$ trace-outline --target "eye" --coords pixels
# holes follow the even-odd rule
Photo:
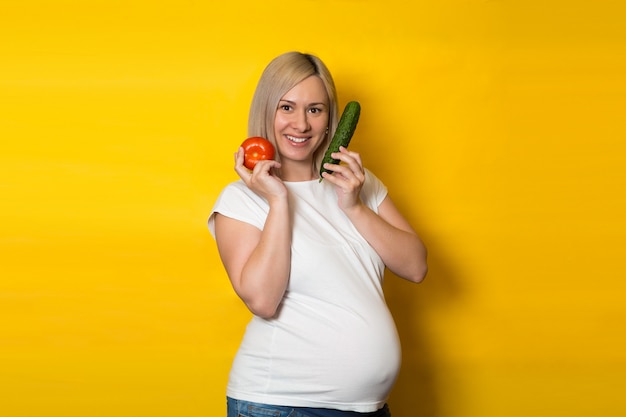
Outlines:
[[[310,108],[309,111],[314,114],[318,114],[322,112],[323,110],[320,108],[312,107],[314,108]]]
[[[288,111],[292,110],[292,106],[288,104],[281,104],[278,108],[284,111]]]

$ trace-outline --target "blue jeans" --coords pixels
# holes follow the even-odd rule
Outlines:
[[[392,417],[387,405],[377,411],[369,413],[363,413],[319,408],[299,407],[279,406],[238,400],[227,397],[227,417]]]

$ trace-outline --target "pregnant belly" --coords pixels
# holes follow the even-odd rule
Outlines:
[[[231,374],[231,385],[238,374],[241,383],[265,387],[265,394],[277,396],[312,396],[326,401],[343,402],[376,401],[386,398],[394,383],[400,366],[400,346],[394,322],[384,302],[380,300],[357,313],[342,306],[327,306],[322,310],[316,310],[314,306],[293,308],[288,302],[284,304],[278,320],[268,321],[255,318],[249,326]],[[323,316],[318,311],[326,311]]]

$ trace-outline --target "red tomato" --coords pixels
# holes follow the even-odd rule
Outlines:
[[[274,159],[275,151],[274,146],[267,139],[260,137],[250,137],[241,144],[244,150],[244,166],[249,169],[252,170],[258,161],[263,160],[270,160]]]

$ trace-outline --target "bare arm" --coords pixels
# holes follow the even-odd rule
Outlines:
[[[265,318],[273,317],[283,297],[289,280],[291,257],[291,231],[287,192],[280,180],[271,174],[271,168],[280,165],[274,161],[265,161],[259,162],[252,173],[243,168],[243,155],[241,151],[236,155],[236,170],[249,187],[267,200],[270,208],[264,227],[262,231],[251,225],[219,214],[215,218],[215,235],[220,256],[236,293],[244,302],[253,314]]]
[[[390,270],[397,275],[410,281],[418,283],[423,280],[427,272],[426,249],[422,241],[407,221],[397,209],[388,195],[379,207],[379,213],[377,214],[363,204],[356,205],[345,212],[360,233],[376,251]]]
[[[360,233],[376,251],[381,257],[387,268],[402,278],[418,283],[422,281],[427,273],[426,248],[418,235],[396,207],[388,195],[379,206],[377,214],[368,207],[364,205],[359,196],[365,180],[364,170],[358,153],[349,151],[342,147],[339,152],[333,154],[333,158],[341,160],[343,165],[330,164],[325,167],[335,172],[331,175],[324,172],[323,177],[336,186],[339,205]]]

